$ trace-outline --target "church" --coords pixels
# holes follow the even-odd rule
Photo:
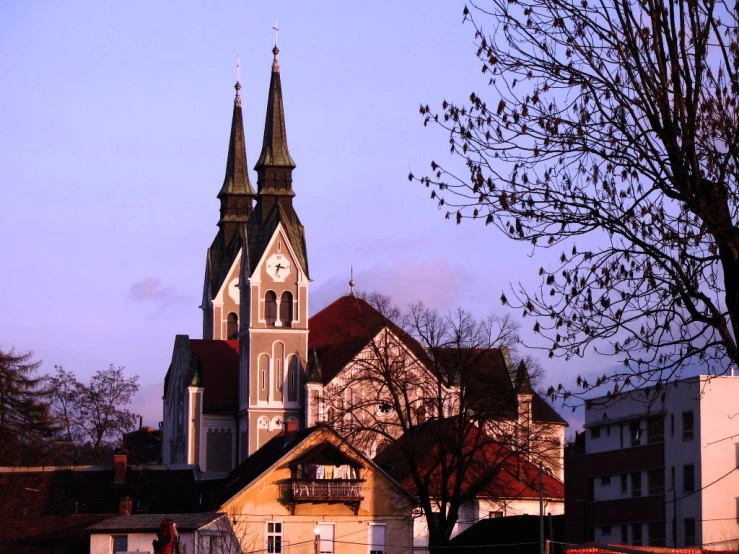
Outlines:
[[[203,339],[178,334],[164,383],[162,461],[165,465],[197,465],[204,474],[218,475],[232,470],[284,430],[299,431],[333,419],[323,402],[325,391],[341,389],[353,362],[366,354],[368,345],[381,333],[394,333],[396,341],[416,363],[423,365],[424,350],[416,340],[372,315],[374,309],[352,293],[338,299],[311,318],[309,311],[310,278],[306,234],[292,202],[301,185],[294,185],[293,174],[296,164],[288,148],[278,48],[274,46],[262,147],[254,168],[257,177],[256,192],[249,178],[239,81],[236,85],[225,177],[217,196],[220,203],[218,230],[206,256],[202,301]],[[530,387],[525,367],[514,367],[505,347],[490,353],[490,366],[515,416],[547,428],[556,453],[552,473],[561,479],[565,421]],[[357,324],[356,313],[369,314],[373,325]],[[380,451],[376,443],[361,450],[371,459]],[[425,406],[418,407],[418,422]]]

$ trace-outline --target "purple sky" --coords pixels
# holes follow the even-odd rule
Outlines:
[[[437,129],[425,129],[417,109],[421,102],[438,106],[443,98],[462,100],[487,83],[476,60],[471,26],[462,24],[462,2],[421,0],[394,3],[352,2],[198,2],[162,3],[17,1],[3,2],[0,12],[0,172],[5,210],[0,222],[0,257],[3,261],[0,349],[33,350],[47,372],[58,364],[84,378],[112,363],[140,376],[141,388],[134,409],[144,414],[145,423],[155,425],[161,418],[161,390],[176,333],[201,338],[200,302],[205,254],[217,228],[219,191],[225,169],[237,54],[241,56],[241,77],[248,160],[253,165],[260,150],[273,45],[273,17],[278,16],[280,57],[290,151],[298,166],[294,174],[296,208],[306,228],[312,279],[312,313],[347,291],[351,264],[359,287],[391,294],[401,307],[417,299],[441,309],[463,306],[479,316],[503,311],[498,298],[511,282],[538,283],[536,271],[543,260],[530,258],[530,247],[509,241],[482,225],[457,225],[445,220],[423,188],[406,180],[409,170],[422,175],[432,158],[448,161],[446,136]],[[550,381],[557,382],[590,365],[546,361]],[[594,359],[601,372],[616,360]]]

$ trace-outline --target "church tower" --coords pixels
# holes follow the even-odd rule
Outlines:
[[[292,174],[295,164],[288,150],[278,54],[279,50],[275,44],[268,98],[262,149],[255,167],[258,177],[256,203],[246,222],[246,232],[241,241],[240,300],[239,433],[239,461],[248,457],[288,424],[304,425],[304,393],[308,335],[308,292],[310,283],[304,229],[293,206]]]
[[[203,316],[203,339],[232,340],[237,339],[239,326],[239,307],[240,295],[238,287],[238,281],[241,262],[241,244],[252,209],[255,194],[249,179],[245,145],[244,128],[240,94],[241,86],[237,79],[224,183],[217,196],[220,201],[220,215],[217,234],[207,254],[202,304]]]

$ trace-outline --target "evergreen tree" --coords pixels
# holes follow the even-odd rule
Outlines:
[[[17,354],[12,350],[8,352],[0,350],[0,465],[35,465],[45,463],[55,431],[49,408],[49,393],[45,385],[45,379],[35,375],[40,363],[32,360],[33,352]]]

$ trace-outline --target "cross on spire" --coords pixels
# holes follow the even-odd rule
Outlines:
[[[277,47],[278,43],[278,27],[277,18],[275,18],[273,26],[274,34],[274,46]]]

